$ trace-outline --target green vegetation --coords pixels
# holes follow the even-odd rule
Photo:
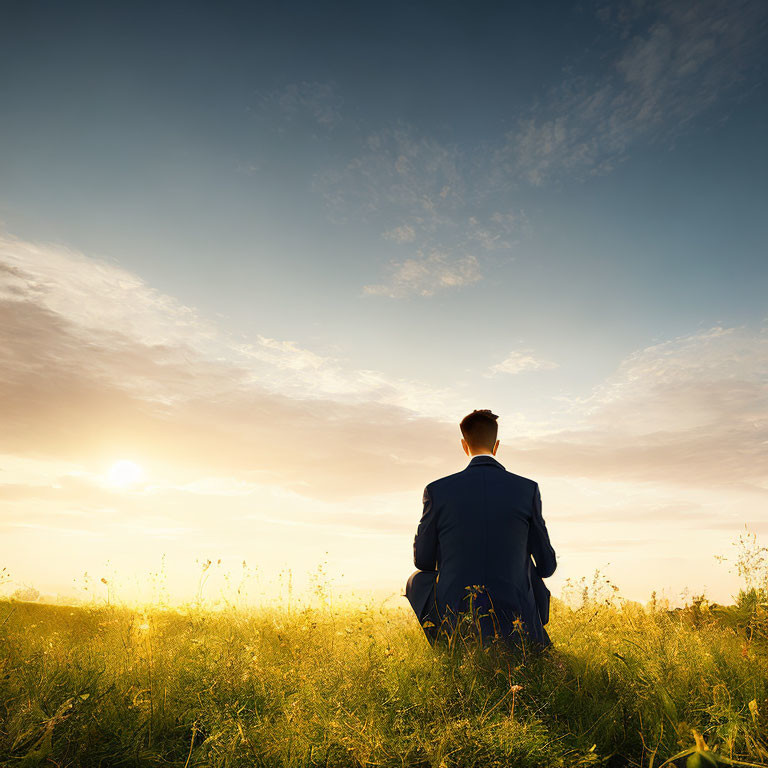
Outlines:
[[[667,610],[653,600],[646,606],[621,600],[598,579],[572,591],[580,600],[554,600],[549,630],[555,646],[542,654],[493,645],[483,648],[465,631],[451,647],[436,651],[427,643],[413,616],[406,610],[379,606],[211,611],[203,608],[134,610],[117,606],[69,607],[0,600],[0,766],[422,766],[445,767],[626,765],[657,768],[677,753],[676,765],[768,764],[768,609],[763,585],[743,590],[735,606],[713,606],[697,597],[685,609]]]

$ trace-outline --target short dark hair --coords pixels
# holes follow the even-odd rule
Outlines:
[[[476,410],[464,417],[460,423],[460,428],[464,438],[470,447],[474,449],[481,448],[493,448],[497,439],[498,430],[497,415],[492,413],[489,409]]]

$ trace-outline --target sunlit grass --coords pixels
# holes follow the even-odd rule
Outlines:
[[[743,592],[736,607],[710,606],[700,597],[683,610],[670,611],[652,601],[645,606],[623,600],[599,574],[592,584],[571,585],[569,603],[554,599],[549,630],[555,647],[542,654],[493,646],[483,649],[469,636],[439,651],[429,647],[412,613],[386,604],[244,608],[211,611],[200,605],[138,610],[112,604],[73,607],[0,600],[0,765],[345,766],[541,766],[622,765],[658,767],[670,756],[694,744],[693,729],[702,734],[714,755],[757,763],[768,762],[768,620],[762,586]]]

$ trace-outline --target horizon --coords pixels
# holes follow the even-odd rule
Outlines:
[[[543,3],[522,7],[398,2],[379,7],[342,3],[265,8],[250,4],[7,4],[0,27],[0,179],[0,565],[12,574],[0,596],[29,585],[48,595],[76,593],[81,577],[134,580],[138,596],[164,561],[174,602],[195,589],[195,561],[221,560],[233,575],[243,560],[277,596],[279,577],[289,572],[310,592],[317,568],[341,593],[400,594],[413,567],[412,550],[425,484],[466,467],[458,423],[476,407],[499,413],[499,460],[507,470],[536,480],[559,568],[547,582],[553,593],[599,570],[624,597],[645,603],[654,590],[672,603],[702,593],[723,604],[738,592],[738,576],[714,558],[728,556],[745,528],[763,541],[768,533],[768,219],[768,101],[766,93],[768,14],[760,2]]]

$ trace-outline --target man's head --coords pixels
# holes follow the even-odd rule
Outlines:
[[[495,455],[499,445],[497,438],[498,429],[497,416],[487,409],[476,410],[464,417],[460,423],[460,428],[463,435],[461,443],[466,455],[474,455],[484,453],[490,453]]]

